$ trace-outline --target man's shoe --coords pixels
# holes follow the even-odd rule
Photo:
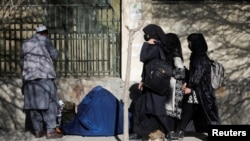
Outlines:
[[[40,138],[44,136],[46,134],[42,131],[38,132],[36,130],[35,135],[35,137],[38,138]]]
[[[51,139],[62,138],[63,136],[63,134],[60,134],[56,132],[50,132],[52,133],[47,133],[46,138],[47,139]]]

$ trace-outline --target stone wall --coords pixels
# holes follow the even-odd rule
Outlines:
[[[221,120],[223,124],[250,124],[249,116],[250,104],[250,91],[249,87],[250,81],[250,58],[249,51],[250,44],[249,40],[250,36],[250,30],[249,23],[247,19],[250,12],[250,5],[235,3],[203,3],[199,4],[181,3],[174,3],[170,4],[152,4],[152,20],[151,22],[162,26],[166,33],[172,32],[177,34],[180,38],[184,57],[184,64],[189,68],[189,62],[190,52],[188,48],[187,39],[188,34],[197,32],[203,34],[207,42],[208,48],[208,55],[209,57],[218,61],[224,65],[225,69],[225,77],[224,86],[215,93],[217,94]]]
[[[136,27],[141,23],[143,23],[140,30],[135,33],[132,39],[132,52],[131,59],[132,57],[130,80],[136,81],[140,81],[140,77],[142,68],[142,64],[139,60],[140,50],[144,41],[142,28],[151,23],[161,26],[166,33],[170,32],[175,33],[180,37],[184,58],[184,63],[187,68],[189,67],[189,62],[190,52],[187,46],[187,41],[186,39],[189,34],[195,32],[203,33],[208,45],[208,56],[222,63],[225,68],[225,79],[223,87],[216,91],[220,113],[221,120],[223,124],[250,124],[249,114],[250,106],[250,87],[249,89],[250,81],[250,49],[249,51],[250,43],[249,41],[250,37],[250,26],[249,22],[250,6],[249,4],[231,3],[206,3],[194,4],[189,2],[173,3],[166,4],[154,2],[153,4],[151,0],[131,0],[131,2],[126,4],[123,8],[128,11],[123,17],[123,27],[122,38],[123,42],[122,47],[122,58],[123,62],[122,77],[124,80],[125,76],[127,55],[128,39],[129,32],[127,26],[131,27],[132,29]],[[134,20],[130,18],[129,6],[134,5],[136,2],[142,5],[142,18]]]
[[[0,116],[1,114],[0,123],[0,130],[10,131],[16,129],[21,130],[25,130],[25,114],[22,108],[23,104],[23,96],[21,92],[22,81],[19,79],[14,79],[12,80],[0,80]],[[101,86],[108,90],[116,96],[118,100],[123,99],[124,89],[124,82],[119,78],[70,78],[64,78],[56,80],[56,82],[58,89],[58,97],[64,101],[67,101],[79,103],[90,90],[96,86]],[[77,89],[74,88],[81,88],[79,92]],[[75,95],[76,93],[81,94],[79,95]]]
[[[249,87],[250,83],[250,79],[242,79],[244,80],[234,81],[234,82],[226,80],[224,81],[228,83],[216,91],[216,94],[218,101],[220,117],[223,124],[250,124],[250,113],[249,115],[250,107],[250,89]],[[18,130],[25,130],[25,114],[22,109],[23,103],[23,96],[21,92],[21,87],[22,83],[20,79],[15,79],[13,80],[0,80],[0,116],[1,114],[0,123],[0,130],[9,131],[17,129]],[[89,91],[96,86],[101,86],[113,93],[117,98],[119,100],[123,100],[124,94],[124,82],[119,78],[75,78],[63,78],[56,80],[56,82],[58,89],[58,94],[59,98],[65,101],[76,102],[80,102]],[[131,81],[130,85],[137,83]],[[81,93],[77,96],[75,94],[77,93]],[[75,89],[79,87],[81,89]],[[131,101],[129,99],[129,104]]]

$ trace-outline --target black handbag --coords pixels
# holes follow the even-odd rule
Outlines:
[[[155,92],[160,95],[166,95],[168,92],[170,85],[170,80],[173,72],[173,68],[170,62],[171,61],[166,61],[166,59],[163,51],[162,48],[158,47],[160,54],[160,59],[156,61],[154,61],[154,67],[150,70],[150,74],[147,74],[145,78],[144,85]]]

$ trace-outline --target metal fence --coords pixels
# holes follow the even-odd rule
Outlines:
[[[105,76],[120,77],[121,66],[120,65],[121,56],[120,51],[120,18],[115,16],[112,6],[108,4],[96,5],[88,5],[64,4],[56,5],[48,4],[38,5],[32,4],[34,5],[19,5],[12,7],[1,5],[0,14],[2,15],[0,29],[0,78],[20,77],[21,73],[19,64],[20,58],[20,48],[23,41],[31,37],[35,32],[35,27],[45,24],[49,29],[50,37],[60,53],[60,59],[54,63],[58,77],[71,76]]]

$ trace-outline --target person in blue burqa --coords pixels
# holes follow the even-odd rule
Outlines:
[[[78,106],[77,113],[75,117],[69,122],[65,124],[62,124],[60,128],[64,134],[69,135],[93,136],[112,136],[123,133],[123,104],[109,91],[101,86],[96,86],[85,96]]]

